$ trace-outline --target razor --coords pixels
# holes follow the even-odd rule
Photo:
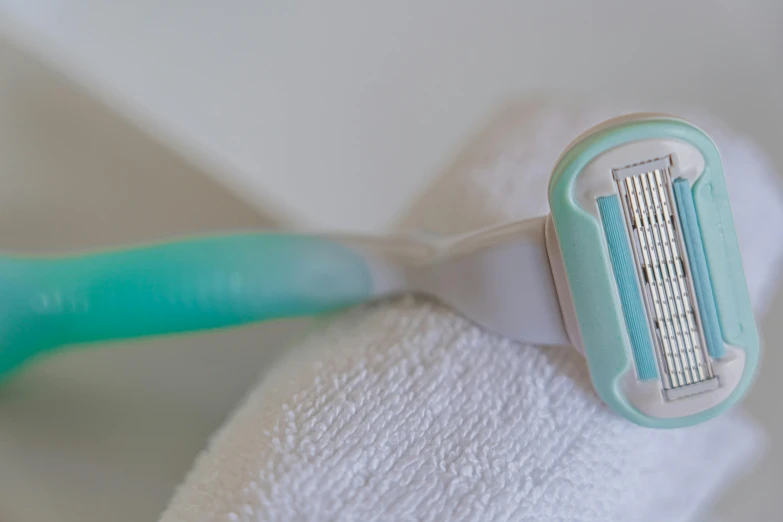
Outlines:
[[[8,377],[31,362],[65,347],[221,328],[280,318],[309,316],[354,306],[383,296],[411,292],[431,295],[486,329],[521,342],[543,345],[571,345],[584,355],[596,394],[618,414],[637,424],[654,428],[676,428],[700,423],[725,411],[742,397],[755,377],[759,354],[759,339],[748,293],[719,152],[711,139],[701,129],[679,118],[654,114],[635,114],[604,122],[576,139],[557,160],[549,184],[550,215],[451,237],[416,235],[365,236],[361,235],[247,232],[193,238],[57,257],[8,256],[0,259],[4,309],[0,317],[0,378]]]

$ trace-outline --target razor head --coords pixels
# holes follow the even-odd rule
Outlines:
[[[654,115],[633,115],[609,121],[583,135],[566,150],[555,167],[549,187],[551,214],[547,229],[547,242],[558,294],[570,339],[585,356],[595,389],[605,402],[631,421],[644,426],[666,428],[687,426],[712,418],[736,402],[745,392],[755,375],[759,352],[759,340],[744,274],[719,153],[708,136],[690,123],[673,117]]]

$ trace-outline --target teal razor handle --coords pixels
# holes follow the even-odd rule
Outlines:
[[[30,360],[68,345],[137,338],[154,335],[200,331],[280,318],[311,315],[352,305],[367,299],[372,290],[372,277],[366,262],[358,252],[335,241],[319,237],[269,233],[250,233],[213,237],[197,238],[112,251],[82,254],[58,258],[10,257],[0,259],[0,380]]]

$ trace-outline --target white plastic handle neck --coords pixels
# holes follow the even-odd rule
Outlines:
[[[366,240],[351,241],[350,245],[363,253],[372,267],[378,295],[401,292],[422,292],[432,295],[483,327],[517,341],[545,345],[570,345],[564,324],[546,246],[545,235],[546,218],[542,217],[481,230],[464,236],[436,238],[391,238],[371,242]]]

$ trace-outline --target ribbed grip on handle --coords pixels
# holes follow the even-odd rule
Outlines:
[[[322,238],[281,234],[248,234],[194,239],[171,243],[57,259],[0,259],[0,377],[39,352],[70,344],[197,331],[278,318],[309,315],[361,302],[371,295],[373,283],[364,259],[351,249]]]

